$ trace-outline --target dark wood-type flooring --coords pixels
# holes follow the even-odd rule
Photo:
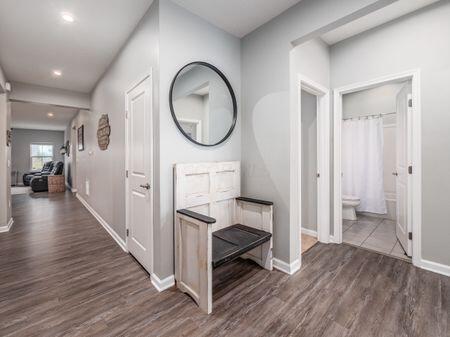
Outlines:
[[[309,336],[371,336],[450,337],[450,278],[415,268],[406,262],[346,245],[317,244],[304,255],[302,270],[292,277],[277,271],[268,272],[248,261],[238,260],[215,270],[213,313],[209,316],[203,313],[189,297],[174,288],[159,294],[153,287],[148,276],[131,256],[123,252],[101,226],[70,193],[50,197],[45,193],[38,196],[18,195],[13,198],[14,225],[11,233],[0,233],[0,336]]]

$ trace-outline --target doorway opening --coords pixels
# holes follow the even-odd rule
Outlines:
[[[330,185],[330,151],[329,147],[330,129],[329,94],[328,89],[300,74],[298,80],[298,100],[300,116],[299,141],[299,156],[300,162],[298,170],[299,192],[299,218],[301,238],[300,249],[300,255],[310,248],[318,241],[328,243],[329,237],[330,209],[329,211]]]
[[[351,85],[334,91],[334,241],[338,243],[344,242],[384,254],[408,260],[412,257],[417,263],[420,250],[420,213],[421,207],[420,190],[420,116],[418,70]]]

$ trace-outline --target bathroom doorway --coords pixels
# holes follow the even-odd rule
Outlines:
[[[329,243],[330,207],[329,209],[330,191],[330,118],[329,93],[328,89],[300,74],[298,80],[298,119],[299,124],[298,155],[299,201],[297,205],[298,209],[301,236],[300,241],[300,256],[319,241]]]
[[[420,193],[417,199],[417,193],[420,189],[420,124],[420,110],[418,104],[418,71],[342,88],[335,91],[335,110],[334,133],[335,139],[334,156],[335,160],[334,185],[334,215],[335,225],[334,238],[337,243],[346,243],[402,259],[416,258],[420,237],[418,212],[415,208],[420,208]],[[414,201],[418,206],[413,208]]]

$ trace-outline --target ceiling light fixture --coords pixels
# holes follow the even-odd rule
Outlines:
[[[72,23],[75,21],[75,20],[72,14],[71,14],[67,12],[62,12],[61,15],[62,19],[67,22]]]
[[[51,118],[52,117],[54,116],[54,113],[50,112],[49,113],[48,111],[47,116]]]
[[[62,75],[62,72],[59,70],[54,70],[53,73],[53,75],[58,76],[58,77]]]

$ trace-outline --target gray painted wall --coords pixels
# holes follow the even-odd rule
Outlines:
[[[231,137],[221,145],[212,148],[197,146],[185,138],[176,127],[170,113],[168,97],[169,89],[172,80],[178,70],[187,63],[198,60],[208,62],[219,68],[227,77],[233,87],[237,97],[238,107],[240,108],[241,59],[240,40],[233,36],[208,23],[199,17],[187,11],[170,1],[160,1],[160,70],[161,76],[160,80],[161,90],[160,103],[160,181],[160,221],[155,222],[155,256],[160,258],[155,259],[155,270],[158,276],[162,278],[173,274],[173,177],[172,171],[174,163],[237,160],[241,160],[241,113],[239,108],[237,124]]]
[[[380,114],[396,112],[396,96],[405,83],[392,83],[370,89],[344,95],[343,98],[343,118],[350,118],[375,114]]]
[[[10,130],[11,116],[10,104],[8,102],[8,93],[2,93],[2,87],[3,83],[0,83],[0,156],[1,159],[0,164],[0,227],[6,226],[11,218],[11,196],[10,192],[11,166],[11,147],[6,146],[6,132],[9,128]]]
[[[12,164],[12,171],[19,171],[19,183],[22,183],[22,175],[27,172],[29,172],[31,168],[30,155],[30,144],[35,143],[48,143],[53,145],[54,161],[64,161],[65,157],[59,154],[60,148],[64,143],[64,131],[33,130],[31,129],[13,129],[12,134],[11,160]]]
[[[302,176],[302,189],[301,193],[302,207],[302,228],[310,229],[316,231],[317,227],[317,154],[317,97],[302,90],[301,95],[301,107],[302,113],[301,117],[302,131],[302,137],[301,141],[302,147],[302,164],[301,168]]]
[[[299,227],[300,219],[291,216],[291,205],[290,186],[296,182],[290,179],[290,137],[297,137],[289,132],[291,123],[290,116],[290,84],[291,77],[290,56],[293,41],[302,38],[307,39],[315,37],[333,28],[357,18],[386,5],[393,1],[355,0],[336,1],[332,0],[304,0],[242,39],[242,121],[243,125],[242,152],[243,192],[248,195],[274,201],[275,205],[274,218],[274,257],[290,263],[297,259],[299,254]]]
[[[91,111],[82,110],[74,120],[74,124],[77,128],[83,124],[85,136],[85,151],[77,151],[77,186],[78,192],[102,217],[118,234],[121,238],[125,239],[125,107],[125,92],[152,69],[153,81],[154,112],[158,102],[158,1],[155,1],[151,6],[119,54],[99,81],[91,96]],[[110,143],[107,150],[103,151],[98,148],[96,133],[100,114],[108,114],[111,127]],[[86,194],[86,180],[90,184],[90,195]]]
[[[450,228],[449,224],[450,214],[449,202],[450,198],[450,181],[448,177],[450,170],[450,117],[449,113],[450,99],[449,90],[450,68],[450,1],[441,1],[435,5],[402,18],[396,21],[341,42],[331,47],[332,65],[332,74],[331,78],[333,87],[337,87],[403,71],[417,68],[421,69],[422,135],[422,258],[450,266]]]

